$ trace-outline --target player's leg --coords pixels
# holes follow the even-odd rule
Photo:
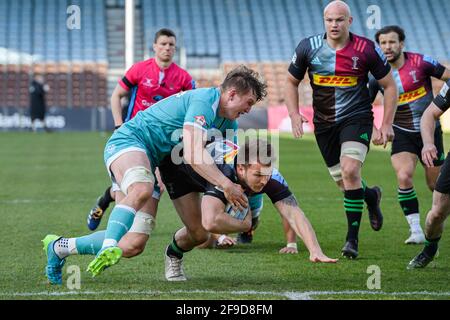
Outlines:
[[[426,180],[427,185],[431,191],[434,191],[436,184],[437,179],[439,175],[441,168],[444,163],[445,159],[444,147],[441,127],[436,127],[434,135],[434,142],[437,152],[437,158],[433,162],[434,167],[426,167],[422,161],[420,153],[419,158],[425,170],[425,174]],[[419,148],[422,149],[423,145],[422,143]]]
[[[425,226],[425,235],[426,239],[424,248],[409,264],[407,268],[409,269],[422,268],[429,264],[434,258],[438,249],[438,244],[443,232],[445,221],[450,213],[450,159],[448,155],[442,167],[440,174],[436,182],[436,186],[433,195],[433,202],[432,207],[428,214],[427,214]]]
[[[165,276],[168,281],[185,281],[186,278],[183,267],[183,257],[185,253],[191,250],[196,246],[201,244],[208,240],[210,234],[202,227],[201,212],[201,202],[200,193],[192,192],[173,200],[174,206],[178,214],[184,225],[185,226],[176,232],[171,243],[167,246],[165,254]]]
[[[355,259],[358,255],[358,251],[359,231],[364,204],[365,194],[361,177],[361,169],[367,154],[370,142],[372,130],[372,123],[361,121],[358,123],[350,123],[342,127],[339,133],[339,139],[341,148],[340,153],[340,162],[342,178],[344,186],[344,206],[347,219],[347,223],[348,229],[346,239],[346,243],[342,250],[342,255],[348,258]],[[381,219],[380,226],[382,222],[382,215]]]
[[[401,208],[405,216],[410,228],[410,237],[404,242],[407,244],[416,244],[423,243],[425,239],[420,223],[419,202],[414,187],[413,178],[417,162],[417,155],[414,153],[404,151],[396,153],[394,152],[399,149],[393,146],[393,154],[391,157],[391,162],[396,174],[398,185],[398,200]]]
[[[107,160],[107,166],[110,170],[114,179],[118,184],[123,192],[126,196],[120,203],[116,203],[116,205],[112,211],[109,219],[102,248],[95,258],[88,266],[88,270],[95,276],[102,272],[105,268],[113,265],[117,263],[122,255],[122,250],[118,247],[118,243],[123,236],[128,232],[132,225],[136,214],[150,199],[152,195],[155,178],[152,172],[150,162],[144,150],[140,151],[127,151],[126,149],[118,152],[116,157],[110,156]]]
[[[446,220],[450,212],[450,195],[447,193],[441,193],[435,190],[433,193],[433,202],[431,210],[428,213],[426,218],[425,233],[426,237],[424,249],[408,264],[408,269],[423,268],[427,266],[434,258],[438,250],[438,244],[443,232],[445,220]]]

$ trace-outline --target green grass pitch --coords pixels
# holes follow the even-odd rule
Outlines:
[[[69,257],[65,266],[62,286],[52,286],[47,283],[44,273],[45,259],[40,240],[48,233],[70,236],[79,236],[87,233],[86,216],[97,196],[105,189],[109,181],[102,159],[104,144],[109,136],[98,133],[61,133],[43,134],[21,133],[0,133],[0,140],[0,222],[0,299],[412,299],[450,299],[450,251],[449,230],[445,231],[440,247],[440,255],[434,266],[418,271],[407,271],[406,265],[422,246],[408,246],[402,243],[408,237],[408,227],[397,201],[395,178],[388,151],[373,147],[363,168],[363,176],[369,185],[379,184],[384,190],[382,204],[385,220],[383,228],[380,232],[371,231],[365,211],[360,234],[360,257],[355,262],[342,259],[335,265],[309,263],[307,250],[299,239],[299,255],[282,255],[277,252],[285,243],[279,216],[266,197],[261,221],[251,245],[240,246],[227,250],[195,250],[185,255],[185,268],[189,281],[182,283],[169,283],[164,280],[164,249],[181,223],[166,193],[161,201],[156,228],[143,254],[133,259],[122,259],[120,263],[93,280],[85,270],[93,256]],[[332,257],[339,257],[344,242],[346,227],[342,196],[329,176],[313,137],[308,135],[299,142],[283,135],[280,142],[280,169],[316,231],[320,243],[325,253]],[[423,170],[419,164],[416,172],[415,187],[419,197],[422,223],[431,204],[431,193],[426,187]],[[370,275],[366,270],[374,264],[381,269],[381,290],[369,289],[366,284]],[[81,269],[81,288],[72,290],[67,286],[68,275],[66,270],[71,265]],[[99,229],[105,228],[108,219],[104,219]]]

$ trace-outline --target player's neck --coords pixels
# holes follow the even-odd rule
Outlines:
[[[155,58],[156,63],[160,69],[164,70],[165,69],[166,69],[172,64],[172,60],[168,61],[162,61],[157,58]]]
[[[331,48],[335,50],[340,50],[346,47],[350,40],[350,34],[346,35],[348,36],[338,39],[332,39],[329,37],[327,37],[326,41]]]
[[[391,63],[390,62],[391,67],[398,70],[399,69],[405,64],[405,57],[403,53],[404,52],[402,52],[399,58],[395,61]]]

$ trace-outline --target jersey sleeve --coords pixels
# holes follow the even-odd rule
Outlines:
[[[368,64],[369,70],[377,81],[383,78],[390,72],[391,68],[384,54],[379,46],[375,45],[375,43],[371,41],[371,45],[367,48],[368,60]]]
[[[289,66],[288,72],[294,77],[300,81],[303,80],[305,74],[307,70],[309,64],[308,59],[308,53],[310,49],[310,44],[308,39],[303,39],[298,45],[292,58],[291,64]]]
[[[184,125],[192,125],[195,127],[205,130],[209,129],[211,127],[216,115],[215,116],[216,111],[212,105],[200,100],[193,100],[189,106],[184,119]]]
[[[450,108],[450,80],[448,80],[443,86],[440,92],[435,98],[433,102],[436,106],[444,112]]]
[[[139,84],[139,71],[138,64],[134,64],[126,73],[124,77],[120,80],[119,79],[119,84],[124,90],[128,91],[133,87]]]
[[[445,67],[436,60],[429,56],[425,55],[424,54],[423,59],[423,60],[425,72],[428,76],[438,78],[436,79],[441,79],[441,78],[445,71]]]
[[[370,74],[369,79],[368,86],[369,94],[371,101],[372,104],[375,100],[377,95],[381,88],[377,80],[371,75]]]
[[[292,195],[292,193],[289,189],[287,182],[278,170],[274,169],[274,171],[269,181],[264,188],[263,191],[271,200],[273,204],[284,199]]]

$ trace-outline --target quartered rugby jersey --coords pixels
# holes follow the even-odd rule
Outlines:
[[[125,121],[132,119],[139,111],[144,110],[163,99],[179,92],[195,89],[195,83],[189,73],[174,63],[164,70],[160,69],[154,58],[153,58],[134,64],[126,73],[124,77],[119,82],[120,86],[126,90],[131,90],[131,95],[129,104],[127,110],[127,115]]]
[[[372,40],[350,33],[350,40],[344,48],[336,51],[327,44],[326,33],[303,39],[299,44],[292,59],[289,69],[290,74],[298,80],[302,80],[307,70],[310,79],[310,83],[313,90],[314,123],[317,128],[329,127],[346,119],[358,115],[372,117],[372,107],[367,85],[369,71],[373,74],[377,80],[381,79],[389,73],[390,67],[380,48]]]
[[[420,132],[420,120],[424,111],[433,100],[433,95],[431,77],[440,79],[445,71],[445,67],[430,57],[416,53],[404,52],[405,62],[401,68],[397,69],[393,69],[393,74],[398,90],[399,95],[398,100],[398,104],[394,120],[394,126],[405,131]],[[371,77],[369,83],[369,89],[372,101],[374,100],[378,91],[384,91],[375,79]]]

